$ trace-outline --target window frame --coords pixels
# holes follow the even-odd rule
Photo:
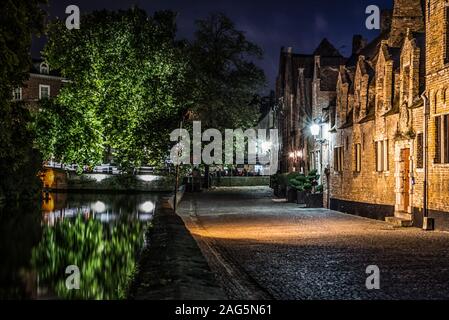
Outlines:
[[[380,173],[385,172],[383,173],[388,173],[390,168],[389,163],[389,141],[388,139],[385,139],[376,141],[375,142],[376,166],[376,172]]]
[[[12,94],[13,98],[12,96],[12,101],[22,101],[23,99],[23,92],[22,87],[16,87],[18,88],[14,88]],[[16,94],[17,90],[18,90],[20,98],[18,99],[16,99]]]
[[[435,142],[434,140],[435,145],[434,164],[440,165],[441,164],[445,165],[449,163],[449,114],[441,114],[436,116],[435,116],[434,120],[435,124]]]
[[[362,162],[361,158],[362,156],[362,152],[361,143],[355,143],[354,146],[354,172],[356,173],[360,173],[362,168]]]
[[[48,85],[39,84],[39,100],[45,99],[42,96],[42,89],[44,88],[48,88],[48,97],[44,97],[49,99],[51,96],[51,87],[52,86]]]
[[[40,74],[47,75],[49,75],[50,69],[49,70],[49,65],[47,63],[43,62],[40,65],[39,70]],[[43,71],[44,69],[45,71],[45,72]]]
[[[334,171],[340,173],[342,173],[344,168],[344,151],[345,147],[344,146],[334,147]]]

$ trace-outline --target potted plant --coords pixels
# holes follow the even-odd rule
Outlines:
[[[305,185],[307,181],[307,177],[303,174],[298,174],[297,176],[290,180],[290,184],[294,189],[296,192],[296,203],[299,204],[305,204],[306,198],[306,194]]]
[[[297,201],[297,192],[296,183],[297,179],[300,175],[299,173],[293,172],[294,173],[289,173],[287,176],[288,181],[287,192],[287,199],[289,203],[296,203]]]
[[[278,192],[279,180],[279,174],[275,174],[270,177],[270,188],[273,189],[274,193],[275,196],[279,196]]]
[[[306,202],[306,206],[309,208],[322,208],[323,206],[323,187],[322,185],[318,185],[318,183],[320,176],[317,171],[318,170],[313,170],[308,174],[306,183],[304,184],[306,192],[307,190]]]

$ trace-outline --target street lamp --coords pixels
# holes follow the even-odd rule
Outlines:
[[[317,137],[319,136],[321,129],[319,125],[318,124],[314,124],[312,125],[311,125],[310,129],[312,136]]]
[[[262,153],[268,153],[268,151],[270,151],[272,146],[271,142],[265,141],[261,143],[261,148]]]

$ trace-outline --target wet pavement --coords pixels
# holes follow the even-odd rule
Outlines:
[[[232,299],[283,299],[287,300],[320,299],[449,299],[449,232],[426,232],[416,228],[396,229],[384,222],[349,215],[323,209],[302,209],[294,204],[290,204],[274,199],[270,188],[222,188],[207,192],[186,195],[179,210],[228,296]],[[367,267],[372,265],[378,266],[380,273],[380,290],[367,290]]]

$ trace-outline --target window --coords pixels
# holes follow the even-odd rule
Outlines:
[[[20,87],[13,89],[13,101],[21,101],[22,99],[22,88]]]
[[[334,170],[337,172],[341,172],[343,171],[344,155],[344,148],[342,147],[336,147],[338,148],[334,148]]]
[[[434,163],[439,164],[445,164],[449,163],[449,115],[439,116],[435,117],[435,154]]]
[[[40,68],[40,73],[43,74],[48,75],[49,73],[49,68],[47,64],[45,63],[41,63]]]
[[[310,162],[309,166],[310,170],[315,170],[320,171],[321,157],[321,152],[319,151],[315,151],[317,152],[310,152]]]
[[[354,171],[357,172],[361,172],[361,144],[355,144],[354,147]]]
[[[39,85],[39,99],[51,98],[50,97],[50,86],[48,85]]]
[[[389,170],[389,142],[388,140],[384,140],[382,141],[378,141],[375,143],[376,155],[376,171],[379,172],[388,172]]]
[[[419,169],[423,169],[424,167],[424,144],[423,133],[418,133],[417,136],[417,148],[416,163],[416,167]]]

